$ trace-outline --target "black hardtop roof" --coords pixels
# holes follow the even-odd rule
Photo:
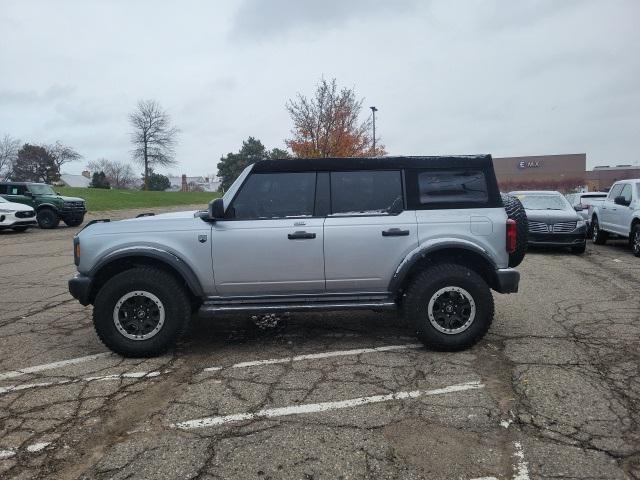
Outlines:
[[[252,172],[278,172],[352,170],[377,170],[407,168],[437,168],[441,169],[452,168],[480,168],[492,166],[492,155],[480,155],[432,156],[401,156],[367,157],[323,158],[303,158],[256,161]]]

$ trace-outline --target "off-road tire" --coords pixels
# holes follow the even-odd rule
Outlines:
[[[584,244],[576,246],[571,247],[571,253],[576,254],[584,254],[586,250],[586,241]]]
[[[501,196],[508,218],[516,221],[516,248],[514,252],[509,254],[509,258],[508,267],[516,267],[522,262],[526,254],[529,230],[528,220],[525,209],[519,199],[511,195],[503,194]]]
[[[59,217],[55,211],[49,208],[43,208],[37,212],[37,221],[40,228],[45,229],[52,229],[57,227],[60,221]]]
[[[440,264],[428,268],[419,273],[412,281],[403,298],[402,305],[404,316],[407,322],[414,327],[418,337],[428,348],[444,351],[453,351],[465,349],[477,343],[486,333],[490,327],[494,314],[494,304],[492,295],[488,285],[477,273],[466,267],[456,264]],[[473,322],[462,332],[455,334],[447,334],[436,329],[429,320],[428,309],[431,298],[441,289],[446,287],[458,287],[467,291],[474,300],[476,312]]]
[[[23,232],[25,231],[30,227],[26,226],[20,226],[16,227],[12,227],[12,230],[16,232]]]
[[[630,239],[630,243],[634,256],[640,257],[640,224],[635,224],[631,230]]]
[[[186,328],[191,315],[190,300],[183,286],[170,274],[158,269],[150,267],[141,267],[127,270],[116,275],[106,282],[97,294],[94,305],[93,316],[94,327],[99,338],[109,349],[125,357],[150,357],[162,354],[174,345],[176,341]],[[161,301],[165,315],[164,323],[159,331],[153,337],[143,340],[134,340],[126,337],[117,330],[113,317],[115,308],[118,301],[127,293],[139,290],[149,292],[157,297]]]
[[[82,224],[84,220],[84,216],[80,216],[82,217],[74,217],[70,219],[66,220],[64,220],[65,224],[70,227],[74,227],[78,226]]]
[[[604,231],[600,229],[598,219],[595,215],[592,220],[591,225],[592,232],[591,237],[594,244],[599,245],[604,245],[607,240],[609,235],[608,232]]]

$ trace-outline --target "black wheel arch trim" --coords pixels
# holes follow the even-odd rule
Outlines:
[[[90,270],[86,275],[93,278],[105,267],[115,261],[127,258],[144,257],[156,260],[174,269],[183,279],[193,294],[198,297],[204,298],[204,291],[198,278],[191,267],[176,253],[169,249],[159,247],[150,245],[137,245],[133,246],[122,246],[110,251],[101,258]]]
[[[38,205],[35,209],[36,211],[36,213],[44,209],[51,209],[57,214],[59,214],[59,208],[57,207],[53,204],[47,203],[46,203]]]
[[[414,265],[426,256],[442,250],[447,250],[458,249],[479,255],[486,261],[497,271],[499,268],[489,254],[483,249],[470,242],[462,240],[453,240],[453,239],[430,244],[422,244],[407,254],[404,259],[397,268],[389,284],[388,290],[394,294],[398,292],[403,285],[404,281]]]

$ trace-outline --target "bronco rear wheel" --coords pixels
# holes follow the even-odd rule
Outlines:
[[[472,346],[484,336],[492,323],[494,311],[493,297],[487,284],[477,273],[470,269],[456,264],[442,264],[428,268],[416,276],[409,287],[403,300],[403,310],[407,321],[414,326],[418,337],[428,347],[438,350],[459,350]]]
[[[95,301],[93,315],[94,327],[100,339],[109,349],[126,357],[145,357],[159,355],[172,346],[184,329],[190,317],[191,311],[189,299],[184,289],[172,275],[155,268],[142,267],[124,271],[108,280],[98,293]]]
[[[525,256],[527,247],[529,227],[528,226],[528,220],[525,209],[519,199],[511,195],[503,194],[501,196],[508,218],[516,221],[516,246],[515,251],[509,254],[509,258],[508,267],[516,267],[522,262]]]

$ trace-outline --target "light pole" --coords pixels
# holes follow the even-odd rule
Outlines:
[[[373,118],[373,154],[375,157],[376,153],[376,140],[375,121],[375,114],[378,110],[375,106],[371,106],[370,108],[372,112]]]

